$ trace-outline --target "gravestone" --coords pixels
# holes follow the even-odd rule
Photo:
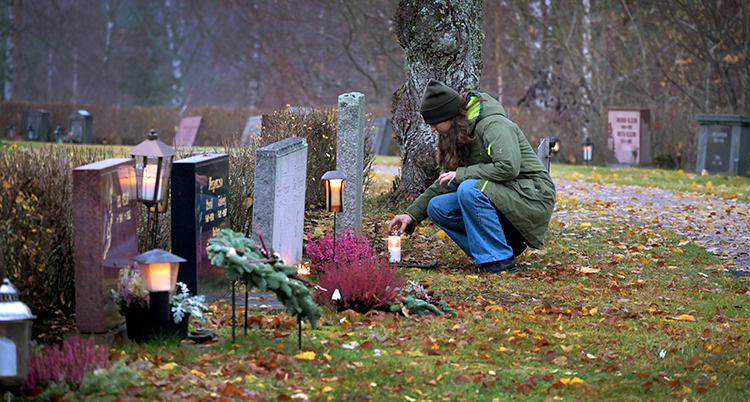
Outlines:
[[[249,117],[243,130],[243,133],[241,139],[241,144],[244,146],[251,146],[257,138],[261,135],[262,123],[262,116],[258,115],[259,116],[251,116]]]
[[[540,139],[540,144],[537,150],[537,155],[540,160],[548,173],[550,170],[550,152],[549,139],[545,138]]]
[[[256,160],[253,209],[253,226],[252,239],[256,244],[261,245],[258,233],[262,236],[266,246],[278,253],[287,265],[298,264],[302,259],[304,224],[307,155],[308,145],[305,139],[297,137],[291,137],[256,150]]]
[[[362,208],[364,156],[365,130],[365,98],[363,94],[357,92],[341,94],[338,99],[337,170],[343,173],[347,178],[344,185],[343,198],[343,211],[337,214],[335,233],[339,236],[347,232],[347,228],[352,228],[356,233],[362,235]]]
[[[189,147],[194,145],[199,131],[202,120],[202,116],[196,116],[194,117],[186,117],[181,119],[173,143],[174,147],[182,146]]]
[[[696,119],[699,123],[697,163],[696,169],[699,174],[704,170],[710,173],[728,174],[742,176],[750,176],[749,168],[750,162],[750,117],[735,115],[703,114],[696,114]]]
[[[93,117],[85,110],[79,110],[69,116],[69,125],[72,142],[83,144],[93,144]]]
[[[23,112],[22,122],[22,126],[19,130],[23,139],[37,141],[48,141],[49,129],[49,112],[41,109],[31,109]]]
[[[187,260],[181,264],[178,273],[178,280],[186,284],[191,294],[203,294],[226,290],[230,286],[222,268],[211,265],[206,250],[209,239],[215,237],[221,229],[230,227],[229,212],[229,156],[225,154],[205,154],[174,161],[171,176],[171,207],[172,253]]]
[[[372,152],[377,155],[388,155],[393,133],[391,119],[385,118],[373,118],[372,121],[373,128]]]
[[[608,164],[615,166],[650,165],[650,109],[608,109],[608,145],[610,152],[608,152]]]
[[[137,203],[134,160],[130,158],[106,159],[105,160],[73,169],[73,205],[75,254],[76,324],[79,331],[87,333],[104,333],[124,322],[119,309],[112,299],[110,289],[117,289],[120,268],[132,265],[131,258],[138,254],[136,233],[137,223]]]

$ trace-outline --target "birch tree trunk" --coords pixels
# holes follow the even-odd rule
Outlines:
[[[392,108],[394,132],[401,149],[402,166],[400,183],[396,196],[401,199],[411,200],[423,192],[439,175],[439,168],[437,164],[437,138],[425,124],[419,112],[419,108],[424,90],[430,79],[438,80],[460,92],[479,88],[482,65],[482,45],[485,37],[482,30],[483,16],[483,0],[459,0],[448,2],[437,2],[430,0],[400,0],[394,20],[397,38],[405,53],[405,82],[394,94]]]

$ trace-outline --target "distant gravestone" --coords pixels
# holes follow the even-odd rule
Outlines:
[[[545,168],[549,173],[550,169],[550,152],[549,139],[545,138],[542,138],[539,146],[537,149],[537,155],[540,160]]]
[[[635,165],[646,165],[650,164],[650,110],[646,109],[608,109],[608,146],[610,151],[608,154],[608,160],[609,164],[614,165],[628,166]]]
[[[744,176],[750,176],[749,168],[750,162],[750,117],[735,115],[701,114],[696,114],[696,119],[699,123],[697,163],[696,169],[699,174],[704,170],[710,173],[717,173]]]
[[[117,289],[119,270],[126,266],[132,265],[131,258],[138,254],[136,233],[137,223],[137,205],[134,159],[109,159],[73,169],[73,205],[75,254],[76,324],[79,331],[87,333],[104,333],[124,322],[118,307],[111,298],[110,289]]]
[[[69,116],[69,123],[71,139],[74,143],[89,144],[93,144],[93,118],[87,110],[79,110]]]
[[[335,231],[336,235],[343,235],[350,227],[358,234],[362,234],[362,209],[364,156],[365,130],[365,98],[363,94],[356,92],[339,95],[338,101],[338,115],[337,152],[337,170],[343,173],[347,178],[344,186],[343,199],[343,211],[338,213]]]
[[[256,244],[261,245],[258,233],[262,236],[266,246],[278,253],[287,265],[298,264],[302,259],[304,224],[307,155],[308,145],[304,138],[292,137],[256,150],[256,157],[253,212],[254,228],[252,238]]]
[[[373,128],[372,135],[372,152],[377,155],[388,155],[392,137],[392,124],[391,119],[385,118],[373,118],[372,121]]]
[[[174,162],[171,175],[171,197],[172,253],[188,261],[181,263],[178,273],[178,280],[186,284],[191,294],[201,294],[224,291],[228,288],[229,282],[222,269],[211,264],[206,251],[209,239],[216,236],[221,228],[229,228],[229,156],[225,154],[212,154],[189,157]]]
[[[194,145],[199,131],[202,120],[202,116],[196,116],[194,117],[186,117],[181,119],[173,142],[173,146],[184,146],[189,147]]]
[[[251,116],[249,117],[243,130],[243,133],[241,139],[241,144],[244,146],[249,146],[253,144],[257,138],[261,135],[262,123],[262,116]]]
[[[23,139],[34,141],[48,141],[49,137],[49,113],[47,110],[37,109],[23,111],[22,122],[22,126],[19,130]]]

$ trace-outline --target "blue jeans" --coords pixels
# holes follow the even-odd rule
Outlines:
[[[428,206],[427,212],[432,221],[447,233],[466,254],[474,259],[476,264],[481,264],[504,260],[519,254],[526,248],[521,235],[502,213],[496,209],[485,194],[475,187],[477,180],[464,180],[458,187],[457,191],[432,198]]]

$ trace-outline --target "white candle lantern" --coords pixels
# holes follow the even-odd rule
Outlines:
[[[31,328],[35,318],[28,306],[19,300],[19,293],[6,277],[0,287],[0,387],[16,387],[25,384],[28,373],[30,356]]]
[[[401,262],[401,236],[399,232],[391,232],[388,238],[389,262]]]

